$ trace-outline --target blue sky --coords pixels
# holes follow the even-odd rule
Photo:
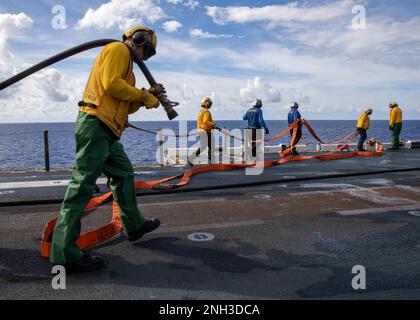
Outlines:
[[[157,55],[147,62],[156,79],[165,84],[170,98],[181,102],[179,119],[195,119],[201,98],[210,95],[214,100],[213,114],[215,119],[239,119],[256,97],[263,100],[266,119],[285,119],[290,101],[297,101],[307,119],[355,119],[367,107],[374,107],[373,119],[386,119],[388,115],[387,105],[391,101],[398,101],[404,110],[404,119],[420,119],[420,2],[416,0],[396,1],[360,1],[350,0],[328,1],[228,1],[174,0],[108,0],[74,1],[37,0],[33,1],[1,1],[0,6],[0,81],[19,71],[54,54],[84,42],[102,38],[120,38],[123,31],[134,25],[146,25],[156,30],[158,37]],[[0,122],[25,122],[74,121],[77,112],[76,103],[80,98],[98,48],[55,65],[0,93]],[[54,29],[51,24],[55,16],[51,12],[54,5],[62,5],[66,11],[66,29]],[[164,120],[166,116],[162,110],[142,110],[133,116],[132,120]],[[360,11],[351,11],[361,6],[366,13],[366,25],[355,29],[354,19],[359,18]],[[141,74],[136,72],[139,87],[148,86]]]

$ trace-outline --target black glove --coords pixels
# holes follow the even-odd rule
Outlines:
[[[268,135],[269,133],[269,129],[267,128],[265,128],[265,134]]]

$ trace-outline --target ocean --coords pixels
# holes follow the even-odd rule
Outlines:
[[[44,169],[44,130],[49,130],[50,165],[51,169],[68,168],[73,166],[75,158],[74,123],[27,123],[23,124],[0,124],[0,170]],[[157,164],[156,153],[158,146],[155,135],[127,128],[121,140],[133,164]],[[355,128],[356,121],[338,120],[315,120],[309,122],[320,138],[326,142],[337,140],[345,136]],[[371,120],[371,128],[368,132],[368,137],[374,137],[380,141],[387,142],[391,140],[387,120]],[[404,121],[401,136],[401,140],[420,140],[420,120]],[[164,121],[143,121],[132,123],[135,125],[145,129],[157,130],[159,128],[167,128],[178,132],[178,122]],[[271,121],[266,121],[270,131],[270,137],[285,129],[287,125],[287,121]],[[225,127],[230,130],[237,128],[242,130],[246,125],[244,121],[217,121],[218,127]],[[302,142],[315,147],[317,143],[304,128]],[[273,145],[290,142],[288,135],[267,144]],[[188,130],[196,128],[196,121],[188,121]],[[196,143],[192,140],[189,145]]]

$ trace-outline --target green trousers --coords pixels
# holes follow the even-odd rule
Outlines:
[[[83,211],[93,194],[97,178],[102,172],[110,178],[110,186],[114,197],[118,202],[123,225],[126,232],[134,231],[143,225],[144,219],[138,209],[136,199],[136,192],[134,182],[134,171],[132,165],[121,144],[109,128],[94,116],[79,112],[76,124],[75,134],[76,142],[76,163],[73,169],[73,176],[70,182],[61,207],[52,239],[50,258],[50,262],[54,264],[66,264],[78,261],[82,257],[83,253],[75,243],[81,232],[81,217]]]
[[[398,149],[399,147],[400,141],[399,136],[401,132],[402,127],[402,123],[397,123],[393,125],[391,129],[391,148],[394,149]]]

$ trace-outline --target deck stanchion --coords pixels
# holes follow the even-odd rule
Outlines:
[[[163,145],[164,141],[162,131],[162,129],[159,129],[158,132],[158,136],[159,154],[159,162],[161,166],[164,166],[164,154]]]
[[[49,143],[48,134],[48,130],[45,130],[44,133],[44,146],[45,164],[45,171],[49,172],[50,171],[50,167],[49,150]]]

